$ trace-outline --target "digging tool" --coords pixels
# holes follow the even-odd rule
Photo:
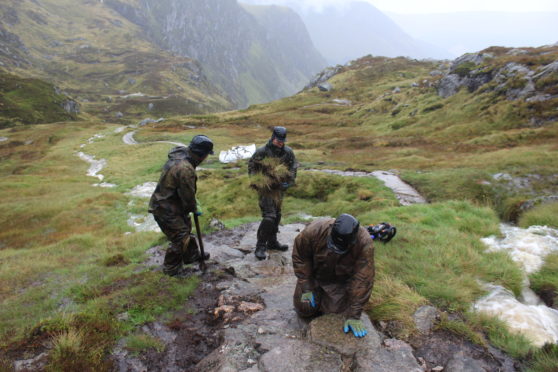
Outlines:
[[[202,236],[199,221],[199,217],[195,212],[194,214],[194,218],[196,229],[199,245],[201,255],[200,256],[200,262],[199,267],[203,274],[206,270],[205,257],[204,247],[203,245]]]

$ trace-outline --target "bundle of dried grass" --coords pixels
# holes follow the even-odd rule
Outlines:
[[[282,183],[289,182],[291,176],[289,170],[286,165],[280,162],[280,159],[276,158],[266,158],[258,162],[258,168],[259,172],[251,176],[251,181],[250,186],[255,189],[261,191],[278,189]]]

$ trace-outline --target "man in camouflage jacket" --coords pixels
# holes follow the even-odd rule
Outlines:
[[[360,319],[364,305],[368,302],[372,291],[375,273],[374,264],[374,250],[371,237],[367,230],[352,216],[347,214],[342,214],[336,219],[325,219],[317,220],[309,224],[295,239],[292,256],[294,272],[298,279],[293,298],[295,310],[302,317],[311,317],[324,313],[343,313],[346,319],[344,327],[345,332],[352,331],[357,338],[368,334]]]
[[[163,270],[165,274],[172,276],[183,274],[183,264],[192,263],[200,259],[200,254],[195,237],[191,232],[192,228],[189,213],[201,214],[196,202],[197,180],[195,168],[206,159],[209,154],[213,154],[213,142],[207,137],[203,135],[196,135],[192,140],[188,147],[180,146],[173,148],[168,155],[168,160],[164,166],[158,184],[149,202],[149,212],[153,214],[155,220],[170,242],[164,259]],[[210,257],[207,253],[206,259]]]
[[[285,145],[287,132],[284,127],[277,126],[273,128],[273,133],[271,138],[267,144],[259,148],[250,159],[248,165],[249,176],[261,175],[266,179],[266,183],[265,187],[252,183],[252,187],[258,191],[259,201],[259,205],[262,215],[262,219],[257,232],[257,242],[255,252],[256,257],[261,260],[266,259],[266,249],[284,251],[288,250],[288,246],[281,244],[277,241],[277,237],[278,229],[281,218],[281,209],[284,192],[290,187],[294,185],[297,167],[295,155],[291,148]],[[273,171],[273,161],[286,167],[284,174],[280,175]]]

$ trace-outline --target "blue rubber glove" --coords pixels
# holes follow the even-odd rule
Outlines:
[[[348,333],[351,329],[354,335],[354,336],[358,338],[363,337],[367,335],[367,331],[364,326],[361,320],[351,319],[347,319],[344,324],[344,333]]]
[[[203,211],[202,210],[201,205],[197,199],[196,200],[196,211],[193,213],[197,216],[201,216],[203,215]]]
[[[316,306],[315,300],[314,296],[312,292],[306,292],[302,294],[301,299],[302,302],[309,302],[312,307],[315,308]]]

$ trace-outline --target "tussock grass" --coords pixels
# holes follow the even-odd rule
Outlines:
[[[158,352],[162,352],[165,347],[164,343],[160,340],[149,335],[143,334],[137,335],[132,335],[126,338],[126,347],[132,354],[137,356],[142,352],[149,349],[153,349]]]
[[[528,368],[527,367],[527,372],[558,372],[558,347],[555,345],[545,345],[542,349],[534,353],[532,360]]]
[[[372,320],[379,321],[398,321],[399,327],[396,331],[398,337],[403,338],[407,338],[414,332],[415,328],[414,321],[412,316],[419,307],[428,303],[428,300],[420,295],[410,287],[398,279],[394,276],[389,275],[382,271],[378,270],[375,280],[374,289],[370,301],[367,305],[366,310]],[[378,247],[375,249],[380,249],[384,247]]]
[[[558,304],[558,253],[553,253],[545,257],[546,258],[543,265],[540,270],[534,273],[529,276],[530,286],[537,294],[546,300],[552,302],[555,308]]]
[[[558,228],[558,202],[554,202],[556,203],[551,203],[539,205],[526,212],[522,214],[518,221],[518,225],[522,227],[526,227],[534,225],[548,226]]]
[[[465,312],[473,301],[484,293],[476,280],[499,283],[519,294],[521,286],[521,272],[505,254],[485,252],[485,248],[479,239],[484,236],[498,233],[498,220],[490,209],[476,207],[468,203],[455,201],[428,205],[416,205],[404,208],[394,208],[376,212],[371,212],[359,216],[360,221],[388,221],[398,227],[398,237],[386,245],[376,245],[376,259],[378,270],[398,278],[436,306],[451,311]]]

